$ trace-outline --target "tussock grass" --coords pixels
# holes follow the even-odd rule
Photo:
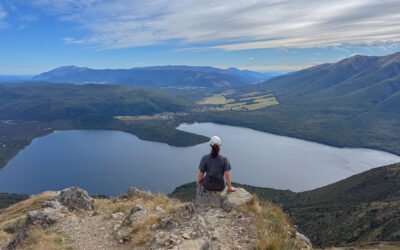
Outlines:
[[[3,230],[10,227],[14,224],[20,223],[20,221],[25,219],[28,212],[31,211],[40,209],[43,203],[50,200],[54,198],[56,192],[44,192],[44,193],[37,195],[32,196],[28,199],[15,204],[10,207],[6,208],[0,215],[0,229]]]
[[[154,214],[144,218],[144,219],[139,222],[135,223],[132,227],[131,236],[131,242],[133,246],[137,246],[142,245],[149,242],[151,238],[155,235],[155,231],[151,230],[150,227],[152,224],[159,223],[162,217],[159,215],[154,215]]]
[[[273,250],[277,250],[294,249],[295,245],[295,240],[290,236],[294,233],[290,231],[293,230],[288,216],[284,213],[280,207],[270,202],[263,202],[261,206],[261,210],[256,215],[256,223],[257,235],[258,239],[257,246],[258,249]]]
[[[134,205],[141,205],[149,212],[141,220],[137,221],[131,225],[125,225],[126,229],[128,232],[132,246],[139,246],[148,243],[155,234],[155,231],[151,229],[151,225],[158,224],[163,217],[178,211],[183,205],[180,201],[170,198],[163,194],[158,194],[154,195],[145,195],[132,199],[95,199],[95,205],[97,209],[110,217],[113,213],[122,212],[127,216]],[[161,208],[167,213],[163,214],[156,211],[157,206]]]
[[[66,246],[63,245],[63,241],[62,238],[54,233],[50,233],[38,228],[32,228],[29,232],[27,237],[23,242],[17,249],[20,250],[50,250],[71,249]]]
[[[0,250],[1,248],[1,247],[6,245],[10,240],[11,239],[11,235],[3,231],[0,231]]]
[[[140,221],[132,225],[131,238],[131,243],[135,246],[139,246],[149,242],[151,238],[155,235],[155,231],[150,228],[152,224],[158,224],[164,215],[159,213],[155,212],[156,208],[159,207],[163,209],[167,214],[171,214],[177,211],[183,204],[177,200],[172,199],[163,194],[158,194],[153,196],[147,196],[142,199],[142,204],[145,208],[149,210],[149,214],[144,218]]]
[[[150,211],[152,211],[159,207],[163,209],[168,213],[173,213],[183,205],[179,200],[172,199],[167,196],[163,194],[157,194],[155,195],[147,195],[133,200],[131,199],[94,199],[96,209],[103,212],[107,214],[111,214],[119,212],[129,213],[133,206],[140,204],[141,205]]]
[[[27,214],[30,211],[40,209],[43,203],[50,200],[54,198],[55,194],[55,192],[44,192],[44,193],[37,195],[32,196],[28,199],[15,204],[10,207],[5,209],[0,215],[0,223],[4,222],[6,220],[17,217],[21,215]]]
[[[292,236],[294,232],[288,216],[283,211],[280,207],[268,201],[260,202],[257,196],[253,195],[252,199],[244,205],[238,207],[238,212],[250,213],[254,214],[256,220],[257,242],[256,248],[260,250],[288,250],[295,249],[295,241]]]
[[[136,202],[131,200],[123,200],[103,199],[94,199],[94,203],[97,210],[109,215],[119,212],[128,213],[132,207],[136,204]]]
[[[157,206],[162,208],[163,209],[168,213],[172,213],[178,210],[182,205],[183,204],[179,201],[174,199],[172,199],[167,196],[163,194],[158,194],[148,198],[146,202],[146,207],[150,209],[154,210]]]
[[[0,242],[7,242],[11,239],[13,234],[23,227],[25,222],[27,213],[30,211],[41,209],[43,203],[50,200],[54,198],[56,192],[44,192],[44,193],[32,196],[28,199],[17,203],[3,210],[0,214]],[[29,242],[20,249],[56,249],[60,249],[60,247],[56,248],[45,248],[46,244],[40,247],[30,247]],[[37,232],[33,230],[33,235],[28,237],[36,237]],[[39,237],[37,242],[42,241]]]

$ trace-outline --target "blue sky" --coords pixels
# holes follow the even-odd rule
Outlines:
[[[222,0],[174,1],[154,0],[150,1],[120,0],[0,0],[0,74],[36,74],[59,66],[70,65],[85,66],[95,68],[126,68],[156,65],[207,65],[225,68],[234,67],[263,71],[291,71],[326,62],[334,62],[354,54],[377,55],[386,55],[400,50],[400,7],[399,0],[338,0],[334,1],[314,0],[281,1],[275,0]]]

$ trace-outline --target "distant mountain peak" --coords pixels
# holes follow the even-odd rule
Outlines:
[[[93,69],[85,67],[80,67],[71,65],[56,68],[48,72],[43,73],[34,77],[35,80],[53,82],[76,83],[80,84],[85,83],[102,83],[157,87],[165,87],[180,86],[230,88],[242,85],[258,83],[271,78],[271,75],[253,71],[234,69],[236,68],[224,69],[208,66],[197,66],[175,65],[139,67],[128,69]]]

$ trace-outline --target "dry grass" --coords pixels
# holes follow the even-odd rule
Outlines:
[[[173,213],[179,209],[182,205],[182,203],[176,199],[172,199],[163,194],[158,194],[148,198],[146,202],[146,207],[152,210],[154,210],[157,206],[163,209],[168,213]]]
[[[139,221],[136,222],[127,228],[132,246],[139,246],[149,242],[151,238],[155,235],[155,231],[149,228],[154,224],[158,224],[164,215],[163,215],[156,211],[157,206],[161,208],[168,214],[176,212],[183,204],[177,200],[172,199],[163,194],[158,194],[154,195],[145,195],[135,199],[95,199],[95,203],[96,209],[110,216],[110,219],[113,213],[122,212],[127,216],[134,205],[141,205],[148,210],[148,214]]]
[[[0,230],[4,230],[4,229],[9,227],[16,223],[20,223],[20,221],[25,219],[28,212],[35,210],[40,209],[43,203],[50,200],[55,196],[55,192],[46,192],[41,194],[33,196],[26,200],[15,204],[8,208],[3,211],[0,215]]]
[[[131,243],[136,246],[141,245],[148,243],[151,238],[155,235],[155,231],[151,230],[150,227],[153,224],[158,224],[164,215],[155,212],[156,208],[159,207],[163,209],[167,214],[171,214],[177,211],[182,205],[182,203],[176,200],[170,198],[163,194],[158,194],[153,196],[148,196],[143,199],[144,203],[141,203],[145,208],[149,210],[149,214],[139,222],[134,224],[132,228],[131,235]]]
[[[22,250],[52,250],[69,249],[68,247],[63,245],[63,241],[61,237],[60,237],[54,233],[50,233],[38,228],[32,228],[29,232],[28,236],[24,241],[17,249]]]
[[[1,250],[3,245],[4,246],[10,241],[11,237],[11,235],[3,231],[0,231],[0,248]]]
[[[258,243],[257,245],[258,249],[272,250],[276,250],[293,249],[295,245],[295,242],[293,238],[291,238],[292,232],[289,230],[293,230],[288,216],[284,213],[280,207],[276,205],[269,202],[262,203],[262,208],[260,212],[256,214],[256,226],[258,239]]]
[[[129,213],[133,206],[140,204],[141,205],[150,211],[152,211],[159,207],[163,209],[168,213],[171,213],[177,210],[182,204],[178,201],[170,198],[163,194],[152,195],[144,196],[140,198],[134,200],[128,199],[94,199],[96,209],[110,215],[118,212]]]
[[[55,192],[44,192],[44,193],[37,195],[32,196],[28,199],[15,204],[10,207],[9,207],[3,211],[0,215],[0,223],[2,223],[12,218],[18,217],[22,215],[25,215],[30,211],[36,210],[40,208],[44,202],[48,201],[54,198],[55,194]]]
[[[284,213],[280,207],[272,203],[268,202],[262,202],[260,203],[257,197],[253,195],[253,198],[247,203],[239,207],[238,208],[239,212],[251,213],[255,215],[256,219],[257,243],[257,249],[264,250],[287,250],[295,248],[295,240],[292,238],[293,232],[291,232],[293,229],[288,216]]]
[[[20,229],[24,225],[26,218],[27,213],[30,211],[37,210],[41,208],[43,203],[50,200],[54,198],[56,192],[46,192],[41,194],[32,196],[28,199],[15,204],[3,210],[0,214],[0,242],[7,242],[11,239],[12,235]],[[29,248],[25,247],[24,249],[48,249],[46,248]]]
[[[151,238],[155,235],[154,231],[150,229],[151,224],[159,223],[162,217],[158,215],[153,214],[144,218],[144,219],[139,222],[134,224],[132,228],[131,235],[131,243],[135,246],[144,245],[142,244],[148,243]]]
[[[232,99],[227,99],[224,95],[220,94],[216,94],[209,97],[207,97],[198,102],[198,104],[203,105],[221,105],[233,102],[235,101]]]
[[[94,203],[97,210],[109,215],[119,212],[128,213],[132,207],[137,203],[131,200],[103,199],[94,199]]]

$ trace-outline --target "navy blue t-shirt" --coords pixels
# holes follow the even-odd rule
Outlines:
[[[208,154],[203,156],[199,165],[199,169],[202,173],[206,173],[206,176],[202,183],[205,188],[209,190],[220,191],[225,188],[224,175],[225,172],[231,170],[231,166],[229,161],[225,156],[220,155],[213,157],[212,154]]]

